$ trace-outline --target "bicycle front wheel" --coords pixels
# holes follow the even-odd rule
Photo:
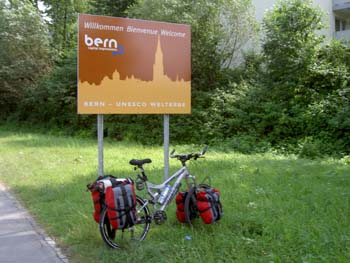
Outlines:
[[[184,204],[184,208],[186,223],[187,223],[191,226],[194,219],[199,217],[199,212],[197,206],[197,192],[210,188],[210,186],[206,184],[200,184],[196,186],[198,187],[191,187],[188,191]]]
[[[190,188],[187,194],[184,204],[184,209],[186,224],[187,222],[190,226],[191,225],[193,218],[194,220],[197,216],[198,218],[198,212],[196,202],[196,187],[191,187],[193,188]]]
[[[125,229],[112,229],[112,228],[109,222],[107,211],[107,207],[104,207],[100,215],[100,224],[99,222],[101,236],[105,243],[110,247],[115,249],[121,247],[122,245],[131,241],[142,241],[146,236],[148,232],[150,227],[151,219],[150,213],[148,207],[143,200],[143,199],[137,196],[136,201],[137,201],[136,205],[137,213],[137,223],[133,226],[129,228]]]

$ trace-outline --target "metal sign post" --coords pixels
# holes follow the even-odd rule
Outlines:
[[[164,128],[164,174],[165,180],[169,178],[169,133],[169,122],[170,116],[167,114],[164,115],[164,120],[163,124]]]
[[[97,129],[98,147],[98,176],[102,176],[104,175],[103,156],[103,136],[104,138],[103,129],[103,114],[98,114],[97,117]]]

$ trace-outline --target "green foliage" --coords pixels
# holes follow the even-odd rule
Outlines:
[[[37,9],[38,1],[1,1],[0,34],[7,37],[0,37],[0,89],[1,93],[0,106],[5,109],[1,112],[4,116],[16,111],[9,117],[13,120],[26,121],[47,127],[64,130],[70,134],[96,135],[95,115],[76,115],[76,51],[76,13],[88,11],[95,14],[132,17],[192,25],[192,113],[188,115],[172,115],[170,121],[171,141],[178,143],[202,143],[221,144],[223,148],[234,149],[245,153],[262,152],[272,147],[282,152],[295,152],[301,157],[317,158],[322,155],[347,156],[350,152],[349,96],[350,88],[350,46],[336,41],[320,44],[323,38],[315,32],[322,28],[322,12],[313,6],[312,0],[282,0],[267,13],[263,23],[265,34],[262,53],[246,52],[240,65],[232,68],[242,58],[239,49],[248,39],[252,39],[257,29],[253,16],[250,0],[238,0],[192,1],[186,0],[152,1],[148,0],[122,1],[70,0],[65,1],[43,0],[47,8],[44,12],[50,33]],[[105,135],[116,140],[138,141],[147,144],[162,144],[162,115],[105,115]],[[52,59],[55,63],[53,69],[48,71]]]
[[[131,6],[137,1],[135,0],[117,0],[119,1],[111,0],[107,0],[103,1],[97,0],[90,0],[89,3],[90,6],[89,11],[93,14],[99,15],[103,15],[119,17],[125,17],[126,15],[127,9]]]
[[[109,137],[117,140],[132,141],[141,142],[146,145],[157,144],[161,144],[163,139],[162,134],[162,115],[108,115],[105,122],[104,126]]]
[[[77,87],[76,83],[77,67],[76,53],[74,50],[64,58],[63,57],[60,63],[56,65],[52,71],[36,85],[26,90],[26,97],[20,106],[17,118],[22,121],[24,121],[39,125],[40,124],[45,126],[45,127],[65,129],[68,134],[80,133],[80,129],[85,129],[92,130],[95,120],[95,116],[81,115],[76,114]]]
[[[50,66],[50,53],[47,27],[38,12],[29,1],[9,1],[0,0],[0,83],[0,97],[1,117],[7,116],[11,112],[15,111],[25,97],[24,95],[27,89],[34,85],[40,77],[47,73]]]
[[[281,1],[270,11],[266,15],[263,22],[265,35],[263,46],[263,52],[266,57],[266,64],[270,74],[269,75],[274,81],[293,82],[294,78],[300,78],[307,71],[309,66],[313,63],[315,56],[317,46],[321,43],[322,37],[317,35],[315,31],[323,28],[322,21],[322,12],[314,7],[312,0],[291,0],[287,1]]]
[[[210,110],[214,118],[208,120],[212,129],[222,135],[215,138],[226,138],[227,142],[244,152],[260,151],[272,146],[280,151],[298,153],[302,157],[315,158],[326,154],[341,156],[349,153],[349,106],[350,60],[349,46],[333,41],[326,45],[320,45],[320,38],[315,34],[315,30],[320,28],[321,14],[307,1],[282,1],[270,11],[264,21],[267,32],[264,42],[263,57],[250,52],[245,58],[245,62],[240,69],[235,70],[236,78],[232,79],[231,83],[216,90],[214,94]]]
[[[259,138],[265,138],[274,145],[282,144],[287,142],[295,145],[294,151],[300,151],[301,156],[315,157],[326,154],[343,154],[349,152],[348,127],[349,118],[343,113],[349,110],[348,92],[349,84],[349,48],[337,42],[332,42],[328,45],[320,46],[321,37],[316,35],[316,30],[321,28],[322,17],[320,11],[312,6],[311,1],[289,0],[291,1],[282,1],[264,18],[264,24],[266,31],[266,37],[263,45],[264,63],[266,67],[266,71],[261,71],[260,86],[253,86],[249,92],[261,100],[258,110],[255,106],[248,109],[255,114],[249,114],[250,120],[256,123],[255,127]],[[300,140],[302,147],[298,147]],[[250,104],[246,99],[243,102]]]
[[[47,17],[49,17],[48,22],[50,30],[51,36],[51,44],[55,51],[56,59],[60,59],[60,56],[65,56],[64,53],[65,51],[71,52],[71,49],[76,47],[77,40],[76,39],[77,32],[76,28],[77,14],[82,13],[86,11],[88,6],[87,3],[88,0],[44,0],[42,1],[45,5],[46,9],[44,12]]]
[[[321,146],[323,142],[321,141],[314,140],[313,138],[308,137],[304,139],[300,146],[301,146],[301,148],[299,154],[298,154],[300,158],[303,158],[314,159],[322,157],[324,154],[324,153]]]
[[[234,0],[230,0],[223,4],[220,10],[220,22],[224,29],[224,37],[220,41],[220,52],[222,52],[224,57],[223,60],[222,67],[230,68],[239,66],[242,62],[242,58],[248,54],[250,50],[244,47],[247,43],[250,47],[257,44],[257,34],[259,30],[259,26],[255,18],[254,9],[251,0],[244,0],[238,1]],[[242,54],[242,50],[246,50],[247,54]]]
[[[329,154],[334,153],[341,155],[349,153],[350,149],[349,135],[350,129],[350,119],[348,115],[350,108],[349,100],[350,98],[350,46],[345,46],[338,42],[331,42],[330,44],[322,47],[318,53],[318,63],[311,69],[308,77],[304,84],[310,87],[310,101],[303,115],[307,123],[307,131],[309,135],[313,136],[316,141],[319,141],[320,148],[323,152]]]
[[[303,120],[299,118],[299,114],[309,102],[310,94],[312,91],[309,86],[305,84],[305,80],[309,77],[310,72],[317,63],[317,50],[323,38],[316,34],[316,30],[322,29],[322,12],[318,9],[314,7],[312,1],[296,0],[290,0],[286,1],[279,1],[277,5],[265,16],[263,23],[266,35],[264,39],[263,46],[264,64],[266,68],[264,75],[263,83],[267,96],[263,112],[271,118],[264,118],[267,122],[267,126],[269,137],[275,141],[279,141],[285,139],[282,137],[297,137],[302,136],[304,127]]]

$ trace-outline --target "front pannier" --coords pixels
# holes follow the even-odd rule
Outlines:
[[[220,194],[218,190],[214,188],[209,188],[204,190],[197,193],[197,205],[200,216],[205,224],[211,224],[217,221],[221,218],[223,214],[222,207],[220,200]]]
[[[179,222],[184,223],[186,223],[187,222],[185,210],[185,202],[186,198],[191,198],[187,195],[189,195],[189,192],[187,191],[183,192],[179,192],[176,197],[176,216]],[[194,202],[192,198],[189,200],[188,209],[189,216],[188,220],[191,220],[197,217],[198,217],[197,209],[195,201]]]
[[[134,190],[134,186],[131,180],[126,180],[114,186],[108,186],[105,190],[105,201],[107,208],[107,213],[109,221],[113,229],[124,229],[133,226],[136,222],[137,218],[136,205],[136,195]]]
[[[185,223],[186,221],[185,213],[184,209],[184,205],[187,194],[187,192],[179,192],[176,197],[176,216],[179,222]]]

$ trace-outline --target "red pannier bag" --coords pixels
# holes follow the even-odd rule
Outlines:
[[[186,218],[184,210],[184,205],[187,194],[187,192],[179,192],[176,197],[176,216],[179,222],[185,223],[186,222]]]
[[[186,214],[184,210],[185,201],[188,195],[188,191],[184,191],[186,192],[179,192],[176,197],[176,216],[179,222],[184,223],[188,222],[187,221],[186,218]],[[198,213],[196,205],[196,202],[191,198],[189,201],[188,208],[189,218],[188,218],[190,221],[195,218],[198,217]]]
[[[105,190],[105,202],[107,206],[107,213],[109,221],[113,229],[124,229],[132,226],[136,223],[137,219],[136,202],[136,195],[134,189],[134,185],[132,181],[128,179],[116,185],[108,186]]]
[[[103,184],[101,184],[96,181],[92,183],[87,185],[88,190],[91,192],[94,208],[93,216],[94,220],[98,223],[100,222],[101,205],[102,199],[104,197],[100,197],[103,195]]]
[[[220,194],[218,190],[214,188],[209,188],[204,190],[197,193],[197,206],[200,216],[205,224],[212,224],[219,220],[222,216],[223,215],[222,206],[220,200]]]
[[[104,198],[104,186],[105,182],[109,181],[109,185],[112,184],[112,180],[116,180],[116,178],[110,175],[105,175],[107,176],[100,177],[95,181],[92,183],[87,185],[88,190],[91,192],[94,208],[93,216],[94,220],[98,223],[100,222],[100,216],[102,208],[102,202]]]
[[[94,205],[94,211],[93,216],[94,220],[98,223],[100,222],[101,204],[100,195],[101,195],[99,191],[94,191],[94,189],[91,193]]]

